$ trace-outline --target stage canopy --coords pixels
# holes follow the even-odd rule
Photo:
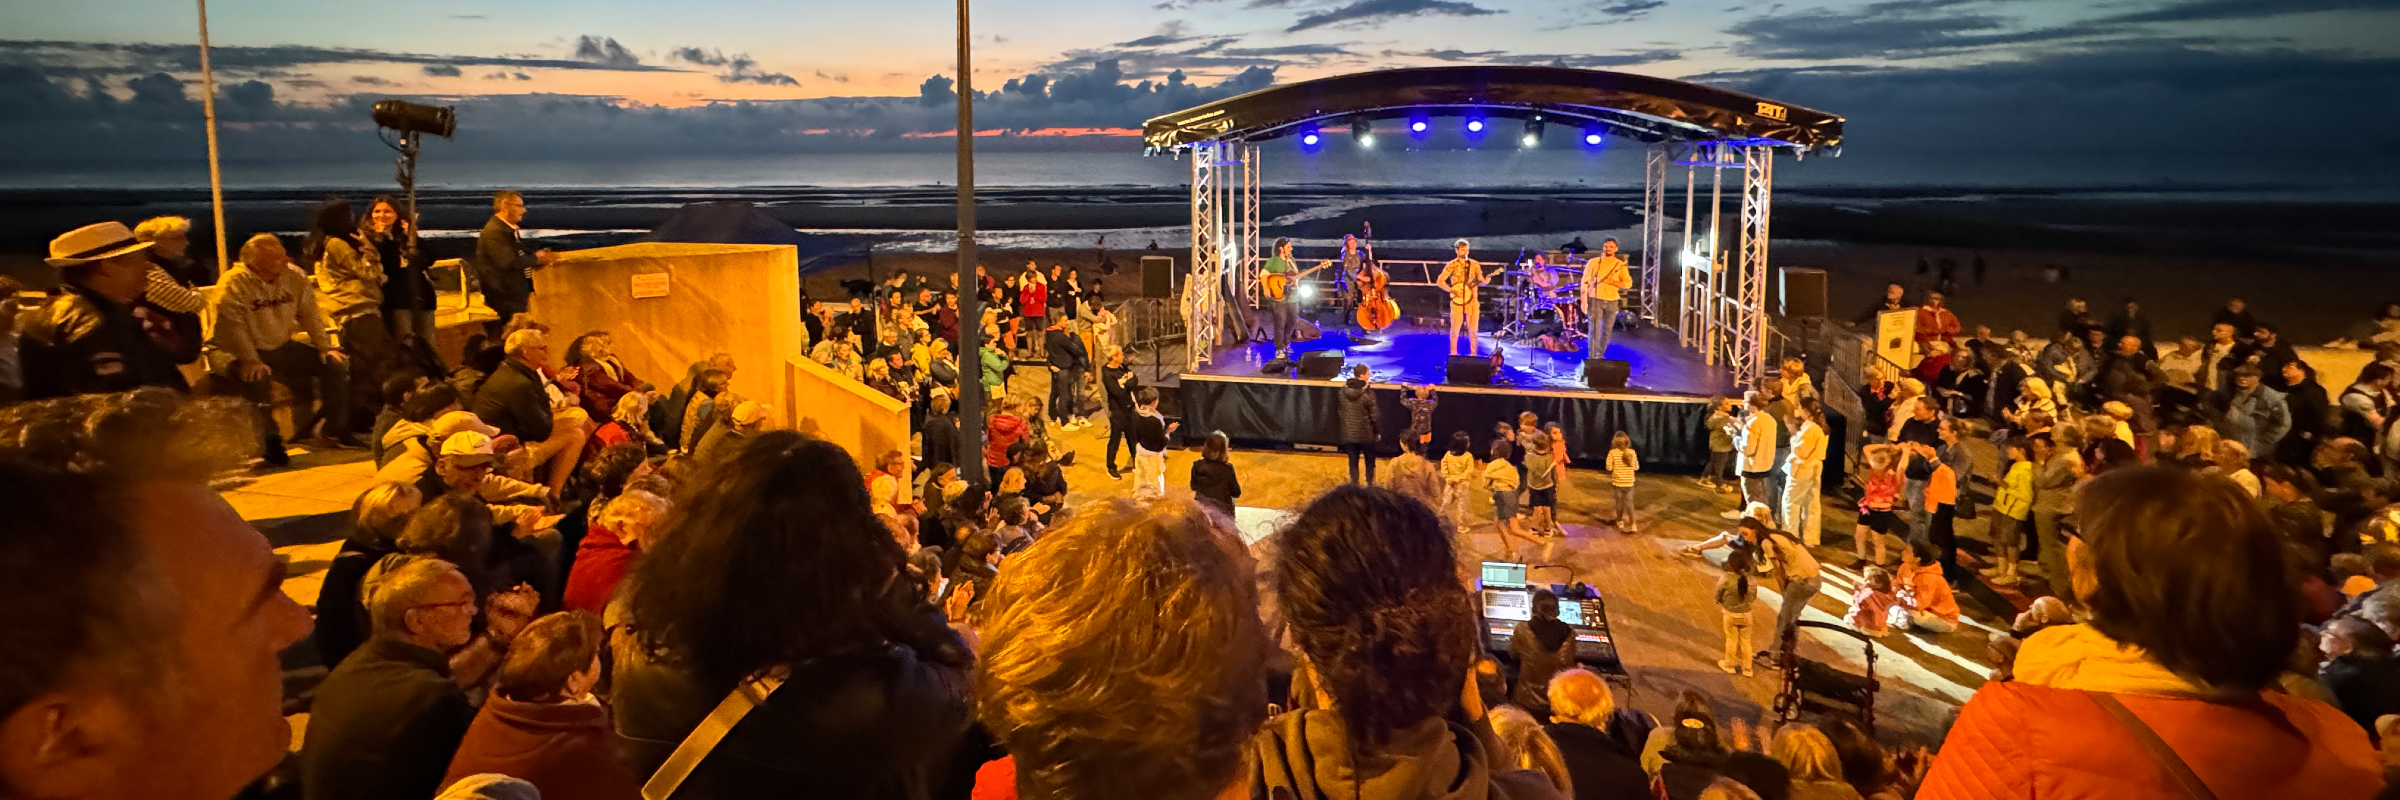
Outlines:
[[[789,245],[797,247],[799,272],[804,275],[864,260],[867,250],[830,237],[803,233],[777,220],[752,204],[744,201],[707,201],[690,203],[674,212],[654,230],[641,237],[640,241],[709,244]]]
[[[1764,145],[1806,152],[1839,148],[1844,119],[1825,112],[1701,84],[1610,71],[1528,66],[1464,66],[1383,70],[1324,78],[1265,89],[1149,119],[1144,128],[1145,143],[1154,153],[1211,141],[1265,141],[1322,126],[1429,117],[1511,118],[1617,134],[1646,142],[1722,142],[1739,146]]]

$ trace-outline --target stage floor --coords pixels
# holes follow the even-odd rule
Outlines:
[[[1315,339],[1292,344],[1294,354],[1336,350],[1345,354],[1344,377],[1353,364],[1367,365],[1374,383],[1444,384],[1449,353],[1445,329],[1416,326],[1403,322],[1373,335],[1371,343],[1359,341],[1354,331],[1330,330]],[[1698,355],[1680,346],[1672,330],[1642,326],[1615,334],[1606,357],[1629,362],[1631,368],[1627,388],[1610,393],[1648,393],[1685,396],[1709,396],[1729,393],[1734,383],[1728,369],[1703,363]],[[1586,349],[1558,353],[1537,348],[1529,341],[1498,340],[1483,333],[1483,352],[1488,356],[1496,346],[1503,354],[1503,367],[1495,373],[1494,387],[1526,390],[1589,391],[1583,376]],[[1290,373],[1264,373],[1264,367],[1273,358],[1273,343],[1261,342],[1220,349],[1211,362],[1195,371],[1201,374],[1228,377],[1291,377]]]

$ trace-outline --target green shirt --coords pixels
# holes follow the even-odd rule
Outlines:
[[[1264,273],[1277,274],[1294,271],[1296,268],[1293,262],[1280,256],[1275,256],[1266,260],[1261,268]]]

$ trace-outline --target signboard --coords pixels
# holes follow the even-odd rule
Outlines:
[[[1878,315],[1877,322],[1876,352],[1881,357],[1904,368],[1915,368],[1917,357],[1914,351],[1914,326],[1917,315],[1915,308],[1883,312]]]
[[[670,294],[670,273],[662,271],[658,272],[635,274],[631,276],[631,296],[635,299],[664,298]]]

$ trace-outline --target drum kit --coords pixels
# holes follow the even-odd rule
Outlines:
[[[1554,253],[1522,258],[1510,269],[1499,273],[1488,287],[1485,307],[1498,311],[1502,325],[1495,336],[1529,341],[1543,337],[1572,337],[1578,335],[1578,326],[1571,323],[1580,317],[1583,307],[1581,292],[1581,269],[1568,253]],[[1558,264],[1543,263],[1554,258]]]

